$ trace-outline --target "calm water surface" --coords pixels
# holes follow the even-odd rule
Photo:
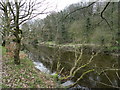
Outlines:
[[[65,68],[62,73],[64,75],[68,75],[69,72],[72,67],[73,67],[75,59],[75,53],[72,51],[67,51],[63,49],[61,49],[43,46],[38,46],[26,45],[27,49],[29,52],[29,57],[33,60],[36,67],[37,68],[42,71],[50,74],[56,72],[57,64],[59,61],[61,65],[60,68],[64,67]],[[118,79],[117,75],[115,71],[108,71],[104,73],[103,73],[99,76],[97,73],[93,72],[90,73],[84,76],[78,83],[81,86],[92,88],[92,87],[96,88],[109,87],[107,86],[99,83],[97,82],[102,82],[107,84],[110,85],[118,86]],[[118,58],[115,57],[110,55],[100,54],[95,57],[94,58],[92,63],[91,63],[86,67],[81,69],[76,73],[75,77],[72,78],[72,82],[74,82],[79,78],[82,73],[90,69],[96,68],[96,70],[99,74],[101,72],[102,68],[106,69],[113,68],[117,68],[118,66]],[[80,61],[78,66],[84,65],[84,64],[88,62],[91,56],[90,54],[86,53],[85,52],[82,56],[82,61]],[[66,81],[69,82],[70,84],[70,81]]]

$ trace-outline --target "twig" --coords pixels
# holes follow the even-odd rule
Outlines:
[[[105,69],[99,73],[100,76],[103,72],[108,71],[119,71],[120,69],[116,69],[118,68],[114,69],[116,68],[112,69]]]
[[[75,86],[78,82],[79,81],[83,78],[84,74],[85,76],[86,74],[94,71],[94,69],[90,69],[92,70],[89,70],[83,73],[82,74],[77,80],[74,84],[70,85],[70,87]]]
[[[101,84],[107,86],[114,88],[120,88],[119,86],[115,86],[104,83],[99,81],[93,80],[91,81],[93,81]]]
[[[98,52],[94,55],[92,55],[88,63],[85,64],[80,67],[77,68],[73,73],[74,76],[76,72],[82,68],[83,68],[90,64],[95,56],[97,56],[99,52]]]
[[[119,80],[120,80],[120,77],[117,71],[116,74]]]
[[[104,73],[105,75],[111,84],[113,85],[112,81],[110,79],[106,73],[105,71]]]

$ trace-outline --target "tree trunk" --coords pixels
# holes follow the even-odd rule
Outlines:
[[[2,46],[5,47],[6,41],[4,40],[3,39]]]
[[[14,53],[14,63],[18,65],[20,65],[20,59],[19,55],[21,46],[21,42],[20,44],[21,40],[17,38],[15,39],[17,39],[16,43],[16,47]]]
[[[15,28],[14,36],[16,37],[16,47],[14,53],[14,63],[18,65],[20,65],[20,59],[19,55],[21,47],[21,39],[19,35],[20,33],[21,35],[19,27],[19,8],[20,8],[18,4],[18,0],[16,0],[15,3],[16,12],[16,16],[14,16]]]

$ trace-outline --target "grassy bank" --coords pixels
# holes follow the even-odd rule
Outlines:
[[[3,68],[2,84],[2,88],[55,88],[56,86],[56,84],[54,80],[50,76],[43,73],[39,71],[34,68],[34,65],[31,60],[30,60],[26,57],[24,57],[22,56],[21,60],[21,64],[19,65],[15,65],[12,57],[9,56],[11,55],[7,53],[5,49],[5,48],[0,47],[0,49],[2,49],[3,56],[2,60],[3,59],[2,61],[3,65],[1,66],[3,66],[2,70]],[[21,52],[23,54],[20,54],[26,56],[23,52]]]

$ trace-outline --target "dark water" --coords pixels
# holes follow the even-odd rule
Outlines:
[[[59,61],[61,63],[60,68],[63,68],[64,66],[64,69],[62,73],[62,75],[68,75],[71,68],[73,67],[75,59],[75,53],[72,51],[67,51],[63,49],[61,49],[43,46],[36,46],[26,45],[26,47],[29,52],[30,53],[28,53],[31,59],[34,60],[35,63],[40,66],[40,70],[48,73],[52,73],[56,71],[57,65]],[[85,75],[78,83],[81,86],[92,88],[104,88],[108,87],[113,86],[118,87],[119,79],[119,78],[116,73],[117,72],[112,70],[110,71],[106,71],[105,73],[101,73],[101,75],[99,75],[95,72],[92,72]],[[72,79],[73,82],[75,82],[82,74],[83,73],[88,70],[95,68],[95,70],[99,73],[103,70],[101,69],[118,68],[118,58],[110,55],[100,54],[98,54],[88,66],[79,70]],[[83,65],[88,62],[91,57],[91,54],[87,53],[84,52],[84,53],[81,60],[83,60],[78,63],[78,67],[82,65]],[[103,84],[111,85],[109,86]],[[98,82],[102,82],[103,83],[98,83]]]

